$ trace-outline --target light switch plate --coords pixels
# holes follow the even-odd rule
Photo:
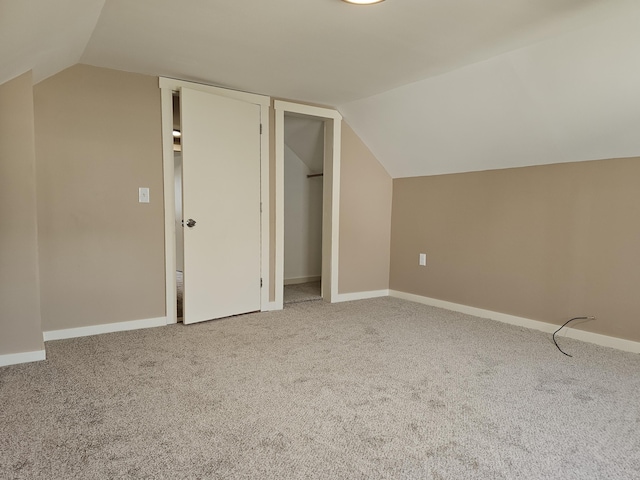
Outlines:
[[[149,203],[150,199],[149,198],[149,188],[145,187],[140,187],[139,190],[139,203]]]
[[[420,253],[419,256],[419,265],[422,266],[426,266],[426,253]]]

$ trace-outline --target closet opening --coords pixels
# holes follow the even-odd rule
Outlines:
[[[275,112],[275,261],[275,300],[273,304],[276,310],[284,307],[284,284],[287,277],[288,283],[297,276],[302,277],[318,277],[314,271],[307,275],[294,274],[289,271],[285,278],[285,220],[285,150],[297,150],[298,146],[291,147],[298,139],[294,128],[285,129],[285,119],[289,125],[297,123],[301,130],[309,130],[309,136],[313,139],[311,145],[322,144],[322,171],[316,171],[317,164],[313,164],[313,170],[305,163],[309,177],[305,175],[307,188],[311,190],[320,186],[309,183],[322,179],[322,219],[320,231],[321,243],[320,263],[321,261],[320,280],[321,296],[324,301],[330,302],[339,301],[338,286],[339,242],[340,167],[341,139],[341,126],[342,116],[336,110],[284,101],[275,100],[273,105]],[[316,150],[307,146],[308,150],[314,152],[308,156],[319,155],[320,149]],[[287,136],[289,145],[285,145],[285,133]]]
[[[325,121],[321,118],[297,113],[285,112],[284,117],[284,254],[283,303],[288,304],[322,299],[323,187],[323,179],[325,148]]]

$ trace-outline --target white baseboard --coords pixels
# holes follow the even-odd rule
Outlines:
[[[281,310],[283,309],[283,305],[280,303],[273,301],[275,302],[269,302],[262,306],[261,311],[263,312]]]
[[[0,355],[0,367],[17,364],[41,361],[46,359],[46,354],[45,350],[41,350],[37,351],[23,352],[21,353]]]
[[[115,323],[81,327],[48,331],[43,332],[44,341],[58,340],[88,336],[100,334],[149,328],[163,326],[167,325],[167,317],[154,318],[131,321],[119,322]]]
[[[335,298],[332,299],[332,303],[338,303],[342,302],[358,300],[389,296],[389,292],[388,288],[383,290],[358,292],[338,294]]]
[[[558,329],[559,325],[539,321],[464,305],[394,290],[389,290],[390,296],[432,306],[459,312],[483,318],[487,318],[505,323],[537,330],[548,333],[552,333]],[[635,353],[640,353],[640,342],[632,341],[576,329],[566,327],[557,335],[624,351]]]
[[[317,276],[309,276],[292,278],[284,279],[284,285],[292,285],[312,282],[321,281],[321,276],[319,275],[315,275]]]

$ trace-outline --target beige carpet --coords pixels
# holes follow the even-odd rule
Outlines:
[[[204,478],[237,479],[640,479],[640,356],[561,338],[561,343],[574,357],[569,359],[556,350],[549,335],[390,298],[343,303],[305,302],[288,305],[284,311],[249,315],[189,326],[180,325],[47,343],[48,361],[0,368],[0,479]]]
[[[296,303],[309,301],[322,300],[321,293],[321,281],[311,282],[284,286],[283,299],[283,303],[286,304]]]

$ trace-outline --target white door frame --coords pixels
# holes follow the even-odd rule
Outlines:
[[[173,148],[173,92],[184,87],[226,97],[240,100],[260,106],[262,131],[261,140],[261,204],[265,208],[261,208],[261,274],[263,282],[261,293],[261,310],[267,310],[269,305],[270,278],[269,265],[269,162],[269,109],[271,101],[270,97],[168,78],[159,77],[159,85],[161,92],[164,188],[165,249],[166,311],[167,324],[177,323],[176,266],[175,221],[174,155]]]
[[[322,293],[324,301],[333,302],[338,301],[339,218],[340,192],[341,132],[342,115],[336,110],[276,100],[274,104],[275,114],[275,151],[276,159],[275,168],[276,216],[275,220],[276,236],[275,263],[275,304],[278,309],[283,309],[284,257],[284,121],[285,113],[294,113],[318,117],[325,120],[325,149],[323,175],[323,214],[322,237]]]

